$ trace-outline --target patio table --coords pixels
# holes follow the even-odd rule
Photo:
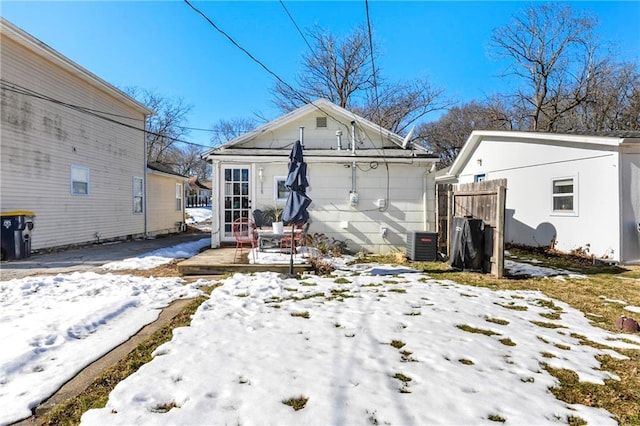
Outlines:
[[[258,230],[258,245],[259,251],[263,251],[268,248],[280,248],[280,242],[284,236],[284,234],[273,233],[272,230]]]
[[[274,248],[280,249],[280,244],[282,239],[286,236],[290,236],[291,232],[290,227],[289,229],[285,228],[283,233],[275,233],[270,229],[258,229],[258,245],[259,251],[264,251],[265,249]],[[297,234],[302,231],[296,228],[295,233]]]

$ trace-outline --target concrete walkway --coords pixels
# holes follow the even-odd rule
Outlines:
[[[32,275],[66,273],[81,271],[97,271],[101,265],[111,262],[133,257],[162,248],[210,237],[210,232],[191,232],[158,237],[151,239],[96,244],[48,253],[34,254],[28,258],[0,262],[0,282],[16,278],[21,278]]]

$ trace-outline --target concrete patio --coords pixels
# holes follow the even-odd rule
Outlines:
[[[259,263],[251,264],[248,260],[249,252],[245,249],[235,262],[234,260],[235,246],[231,247],[223,247],[212,249],[208,249],[196,255],[177,264],[177,268],[182,275],[218,275],[228,273],[241,272],[246,273],[272,271],[270,272],[288,273],[290,267],[289,263],[283,264],[263,264]],[[293,264],[294,274],[301,274],[312,269],[308,263],[303,264]],[[259,252],[258,257],[263,254]]]

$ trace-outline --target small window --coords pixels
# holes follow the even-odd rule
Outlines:
[[[176,211],[182,211],[183,186],[180,183],[176,184]]]
[[[275,176],[274,179],[274,197],[276,202],[286,202],[286,200],[290,191],[285,185],[286,177],[282,176]]]
[[[485,180],[486,176],[485,174],[479,174],[474,176],[474,182],[481,182]]]
[[[89,182],[90,172],[88,167],[72,165],[71,168],[71,193],[74,195],[89,195]]]
[[[144,193],[143,178],[139,177],[133,177],[133,213],[143,213],[144,199]]]
[[[327,117],[325,116],[321,117],[316,117],[316,127],[319,128],[326,128],[327,126]]]
[[[552,198],[553,202],[553,212],[575,212],[574,187],[574,178],[564,178],[562,179],[557,179],[553,180]]]

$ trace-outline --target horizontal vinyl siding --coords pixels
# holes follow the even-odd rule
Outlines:
[[[184,204],[180,211],[176,211],[176,184],[180,183],[184,186],[184,181],[178,178],[174,178],[152,173],[147,176],[148,198],[147,204],[148,212],[148,231],[152,234],[164,233],[177,231],[176,222],[184,222]]]
[[[376,169],[370,168],[369,164],[358,164],[355,189],[359,196],[359,203],[355,208],[349,205],[349,196],[352,186],[352,170],[342,165],[312,163],[308,164],[309,196],[313,201],[309,208],[311,220],[309,232],[324,234],[328,237],[347,242],[351,248],[384,253],[396,249],[405,249],[407,231],[424,231],[425,212],[423,206],[425,168],[404,164],[389,164],[389,176],[387,180],[387,169],[381,162]],[[258,165],[264,168],[264,179],[261,190],[258,181],[255,200],[257,208],[263,209],[273,204],[273,177],[286,175],[286,164]],[[387,209],[381,212],[376,205],[377,199],[386,199]],[[434,220],[431,216],[428,220],[427,230],[435,230]],[[380,234],[380,227],[385,227],[389,230],[385,241]],[[348,222],[348,228],[343,230],[341,226],[343,221]],[[435,208],[433,197],[430,198],[431,205]],[[389,182],[389,190],[387,193],[387,182]]]
[[[2,210],[22,209],[35,211],[36,215],[31,248],[36,249],[94,241],[97,234],[104,239],[144,234],[144,216],[132,214],[132,176],[144,177],[144,132],[131,129],[58,104],[26,95],[2,90],[1,140],[2,144],[1,175],[1,192]],[[108,116],[113,119],[139,128],[143,127],[143,114],[78,77],[63,70],[3,36],[2,41],[2,79],[64,102],[118,115],[124,117]],[[71,164],[90,168],[89,196],[71,196],[70,179]]]

